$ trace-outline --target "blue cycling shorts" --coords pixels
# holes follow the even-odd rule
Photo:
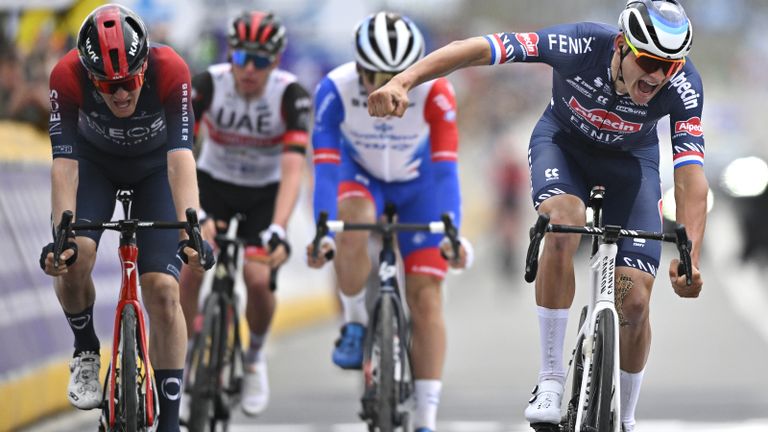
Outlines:
[[[395,205],[398,221],[406,223],[427,223],[441,220],[440,207],[430,179],[426,176],[405,182],[384,182],[370,175],[358,164],[348,157],[342,162],[338,201],[353,197],[368,199],[375,205],[377,218],[382,216],[386,202]],[[439,279],[444,279],[448,266],[447,262],[441,257],[438,246],[442,238],[442,234],[431,234],[427,232],[406,232],[397,234],[398,245],[403,258],[406,274],[421,274],[433,276]]]
[[[662,228],[661,203],[661,184],[659,172],[659,151],[657,142],[650,141],[649,145],[633,150],[611,150],[589,144],[559,127],[554,120],[544,115],[533,130],[529,146],[529,161],[533,204],[536,209],[548,198],[556,195],[567,194],[579,197],[586,205],[592,186],[601,185],[606,188],[603,211],[603,220],[605,224],[619,225],[623,228],[660,232]],[[640,269],[656,277],[661,253],[660,241],[621,238],[618,243],[616,265]]]

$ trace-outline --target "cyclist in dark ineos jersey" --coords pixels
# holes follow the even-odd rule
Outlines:
[[[604,205],[604,223],[657,232],[662,228],[657,120],[669,114],[672,140],[677,221],[685,224],[692,243],[693,282],[690,287],[677,272],[677,259],[671,261],[667,275],[679,297],[697,297],[704,283],[698,268],[705,223],[708,185],[703,172],[704,140],[701,123],[703,88],[700,75],[687,56],[691,48],[692,26],[678,1],[629,0],[619,19],[619,27],[587,22],[558,25],[529,33],[499,33],[455,42],[420,60],[369,97],[369,111],[375,116],[404,115],[408,106],[408,91],[418,85],[462,67],[515,62],[543,62],[553,67],[552,99],[531,135],[529,157],[533,204],[539,212],[550,214],[552,223],[580,225],[585,224],[585,203],[592,185],[604,185],[608,191]],[[548,234],[535,287],[541,338],[541,366],[538,383],[524,415],[531,424],[559,424],[564,380],[563,347],[568,311],[574,296],[573,256],[580,240],[576,236]],[[650,344],[649,301],[661,254],[660,242],[625,239],[619,241],[616,263],[617,306],[621,323],[621,421],[626,431],[634,430],[634,414]]]
[[[243,411],[251,416],[263,412],[269,401],[269,391],[266,359],[263,350],[276,305],[276,298],[270,287],[270,271],[285,262],[290,251],[286,236],[286,228],[299,194],[307,144],[311,101],[309,95],[294,75],[278,67],[287,40],[285,27],[274,13],[249,10],[236,16],[228,26],[229,62],[213,65],[192,79],[194,112],[201,125],[201,150],[197,161],[201,205],[210,220],[203,227],[210,237],[215,235],[214,223],[225,224],[238,212],[247,218],[239,224],[238,236],[248,241],[243,272],[247,293],[246,317],[250,328],[250,345],[247,351],[242,402]],[[189,337],[194,335],[193,325],[197,311],[201,274],[185,270],[182,276],[182,297]],[[270,255],[256,246],[266,246],[274,235],[280,241]]]
[[[51,176],[53,223],[58,224],[63,211],[72,210],[76,221],[108,221],[114,212],[116,189],[134,189],[132,217],[144,220],[185,220],[185,208],[199,208],[195,164],[191,149],[194,118],[191,109],[190,74],[184,61],[169,47],[148,43],[146,27],[139,16],[123,6],[110,4],[95,9],[84,21],[77,39],[77,46],[58,62],[50,75],[50,134],[53,156]],[[137,244],[140,250],[137,265],[144,303],[151,323],[150,350],[160,403],[159,431],[178,431],[178,409],[186,340],[183,315],[179,302],[178,279],[183,257],[198,272],[213,265],[211,247],[204,242],[209,258],[201,267],[197,252],[186,246],[186,233],[169,230],[150,230],[137,233]],[[95,292],[91,273],[102,231],[77,231],[76,237],[69,239],[58,268],[54,268],[52,243],[43,248],[40,263],[47,274],[55,277],[55,289],[75,337],[75,352],[70,365],[71,373],[67,399],[79,409],[92,409],[101,405],[99,341],[95,334],[92,316]]]

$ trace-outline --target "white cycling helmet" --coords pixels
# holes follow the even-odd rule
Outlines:
[[[629,0],[625,8],[620,15],[618,22],[620,30],[626,35],[630,43],[638,49],[662,58],[671,59],[683,59],[689,54],[692,42],[692,26],[683,8],[677,0]]]
[[[397,73],[402,71],[414,63],[423,56],[425,48],[422,34],[413,22],[406,17],[394,13],[378,12],[367,17],[358,24],[355,31],[355,55],[357,63],[364,69],[375,72],[386,72]]]

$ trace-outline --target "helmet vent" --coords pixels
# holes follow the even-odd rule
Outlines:
[[[119,56],[118,49],[114,48],[109,50],[109,56],[111,63],[113,72],[114,71],[120,71],[119,58]]]
[[[648,43],[647,39],[640,23],[635,14],[629,14],[629,30],[632,35],[636,39],[642,43]]]
[[[114,20],[110,20],[108,21],[104,21],[103,26],[106,28],[111,28],[115,26],[115,22]]]

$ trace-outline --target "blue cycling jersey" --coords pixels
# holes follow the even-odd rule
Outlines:
[[[701,122],[703,91],[701,79],[692,62],[688,59],[682,70],[670,79],[647,104],[635,104],[628,95],[616,94],[611,73],[611,66],[618,29],[599,23],[578,23],[559,25],[528,33],[498,33],[485,36],[492,50],[491,65],[513,62],[542,62],[553,67],[552,99],[532,133],[529,149],[532,200],[535,208],[550,197],[565,194],[577,196],[586,202],[591,186],[604,185],[607,191],[604,206],[604,222],[634,229],[660,231],[662,224],[657,121],[669,114],[674,168],[690,165],[703,165],[704,140]],[[655,276],[658,268],[661,251],[660,242],[622,239],[618,243],[617,266],[636,268]]]
[[[689,58],[683,68],[662,88],[647,105],[640,105],[633,102],[628,95],[618,95],[613,88],[610,65],[614,52],[614,40],[619,32],[617,28],[604,24],[585,22],[552,26],[532,33],[497,33],[485,37],[492,49],[492,64],[515,62],[542,62],[553,67],[552,101],[543,116],[550,116],[562,130],[572,132],[574,146],[582,142],[611,149],[626,150],[658,145],[656,122],[666,115],[670,116],[674,164],[675,168],[689,164],[703,165],[704,141],[701,120],[703,101],[703,89],[700,75]]]

